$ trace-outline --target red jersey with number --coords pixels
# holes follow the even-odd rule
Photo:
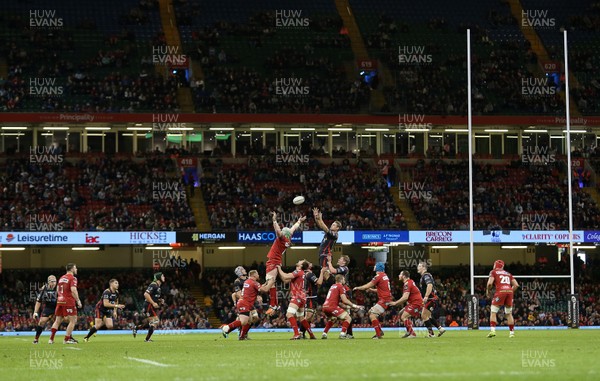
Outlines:
[[[296,270],[292,273],[294,277],[291,281],[291,287],[290,285],[291,294],[292,298],[296,298],[305,299],[307,295],[306,296],[305,277],[305,272],[302,270]]]
[[[76,302],[74,297],[71,291],[71,287],[77,288],[77,279],[73,274],[67,273],[60,278],[57,284],[57,304],[62,305],[71,306],[75,306]]]
[[[371,281],[377,289],[377,293],[379,301],[383,302],[387,302],[392,301],[392,297],[390,283],[389,279],[386,273],[382,272],[378,272],[375,276]]]
[[[512,285],[513,276],[508,272],[504,270],[491,270],[489,276],[494,279],[495,292],[498,293],[513,292]]]
[[[255,304],[258,294],[260,286],[258,282],[253,279],[247,279],[244,283],[242,291],[242,297],[240,301],[245,304],[251,306]]]
[[[346,287],[341,284],[337,283],[332,285],[329,290],[327,295],[326,300],[323,306],[325,308],[337,308],[341,301],[341,296],[346,294]]]
[[[287,249],[291,246],[291,240],[284,236],[282,236],[275,239],[269,251],[267,256],[269,260],[273,262],[278,264],[282,264],[282,259],[283,255]]]
[[[409,293],[409,297],[407,303],[407,305],[422,305],[423,301],[420,290],[418,288],[412,279],[408,279],[404,284],[403,289],[403,294],[407,292]]]

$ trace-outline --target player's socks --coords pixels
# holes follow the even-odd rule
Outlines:
[[[379,319],[376,319],[372,320],[372,326],[374,327],[377,336],[382,336],[382,332],[380,322],[377,320]]]
[[[323,333],[327,334],[330,329],[332,328],[333,324],[333,322],[331,321],[327,321],[326,325],[324,329]]]
[[[432,336],[434,335],[432,327],[432,323],[430,319],[424,322],[424,323],[428,331],[430,336]]]
[[[289,322],[294,331],[294,336],[299,336],[299,331],[296,317],[294,316],[292,316],[288,318],[288,320]]]
[[[275,286],[269,290],[270,301],[269,303],[270,307],[274,307],[275,309],[278,305],[277,292],[277,290]]]
[[[146,339],[146,341],[150,340],[151,337],[154,331],[154,326],[151,325],[149,328],[145,341]]]
[[[345,321],[342,323],[342,327],[341,331],[342,333],[346,333],[350,324],[349,322]]]
[[[97,332],[97,331],[96,327],[92,327],[85,338],[88,339],[94,334]]]
[[[432,315],[429,319],[433,327],[437,328],[438,330],[442,327],[441,326],[437,320]]]
[[[404,324],[408,333],[411,335],[413,335],[415,334],[413,329],[411,320],[410,319],[406,319],[405,321],[404,319]]]
[[[490,323],[491,332],[495,332],[497,323],[498,322],[492,321]]]
[[[514,324],[510,325],[509,324],[509,328],[510,332],[514,332]]]
[[[57,329],[56,328],[52,328],[51,331],[51,335],[50,340],[54,340],[55,335],[57,331]]]
[[[310,324],[306,319],[305,319],[301,321],[301,330],[302,328],[304,332],[308,332],[311,338],[315,336],[314,335],[311,329]]]
[[[229,333],[237,328],[241,327],[242,325],[240,320],[236,320],[228,325],[229,329]]]
[[[248,324],[243,326],[242,325],[241,333],[239,339],[245,339],[251,326],[252,325]]]
[[[43,331],[43,327],[38,325],[37,327],[36,325],[36,333],[35,340],[38,340],[40,336]]]
[[[353,334],[353,329],[352,331],[353,326],[353,322],[350,322],[349,326],[347,330],[347,334],[352,336]]]

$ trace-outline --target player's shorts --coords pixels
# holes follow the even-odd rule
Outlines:
[[[334,317],[339,318],[342,314],[346,313],[345,309],[342,308],[338,306],[334,308],[328,307],[323,307],[323,311],[327,317]]]
[[[158,316],[156,311],[152,305],[153,304],[148,303],[145,303],[144,308],[144,313],[145,313],[147,317],[156,317]]]
[[[305,298],[298,297],[294,296],[292,296],[289,302],[290,304],[294,303],[293,304],[297,305],[299,310],[303,309],[305,307],[307,299]]]
[[[94,312],[94,315],[96,319],[111,318],[113,318],[113,312],[106,309],[102,309],[96,308]]]
[[[254,306],[244,302],[243,300],[239,300],[236,305],[237,313],[241,315],[244,315],[249,316],[250,312],[254,310]]]
[[[500,293],[495,293],[492,299],[492,305],[497,306],[513,307],[513,300],[514,296],[513,292],[502,292]]]
[[[319,257],[319,266],[321,266],[323,268],[328,268],[328,262],[327,257],[328,259],[328,254],[320,254]],[[329,255],[331,255],[330,253]]]
[[[424,309],[426,309],[430,311],[432,313],[439,308],[439,299],[435,298],[436,299],[428,299],[427,303],[424,305]]]
[[[42,317],[52,318],[55,314],[56,307],[52,308],[53,307],[44,307],[41,313],[40,317],[44,318]]]
[[[61,305],[57,305],[55,312],[55,316],[65,317],[68,316],[77,316],[77,308],[74,306],[70,306],[59,304]]]
[[[267,263],[266,264],[266,272],[267,274],[272,271],[277,269],[278,264],[280,267],[282,264],[282,263],[279,259],[279,261],[271,259],[268,259]]]
[[[423,306],[416,305],[412,304],[411,304],[404,307],[404,311],[410,315],[411,316],[417,318],[421,316],[421,313]]]
[[[311,297],[306,299],[306,303],[305,307],[306,309],[315,312],[318,307],[317,297]]]

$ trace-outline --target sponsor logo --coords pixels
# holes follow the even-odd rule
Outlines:
[[[8,242],[12,242],[15,238],[15,236],[14,235],[9,233],[6,237],[6,241]]]
[[[451,231],[427,231],[426,234],[426,242],[453,242],[453,232]]]
[[[59,116],[59,120],[72,121],[80,122],[84,122],[86,121],[91,122],[94,120],[94,116],[90,114],[60,114]]]
[[[159,231],[154,231],[150,232],[129,232],[129,239],[131,244],[138,243],[144,244],[147,243],[166,243],[167,237],[167,232]]]

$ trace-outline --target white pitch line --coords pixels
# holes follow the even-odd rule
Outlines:
[[[153,361],[152,360],[142,359],[130,357],[125,356],[124,358],[130,360],[137,361],[143,363],[161,367],[169,367],[172,365],[166,364],[165,364]]]
[[[65,349],[74,350],[82,350],[81,348],[71,347],[65,347]]]

